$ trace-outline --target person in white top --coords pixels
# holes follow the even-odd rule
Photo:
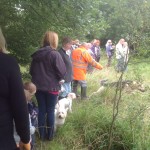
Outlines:
[[[117,62],[116,71],[119,72],[124,72],[125,68],[124,59],[125,59],[124,46],[123,48],[125,40],[124,39],[120,39],[117,45],[116,46],[116,56]]]
[[[123,46],[124,58],[124,62],[127,63],[128,62],[129,54],[129,50],[128,43],[126,42],[124,42]]]

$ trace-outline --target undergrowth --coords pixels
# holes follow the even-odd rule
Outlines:
[[[36,146],[36,150],[107,150],[108,146],[108,140],[110,127],[112,119],[112,115],[113,99],[115,92],[115,87],[106,87],[105,90],[90,97],[90,99],[86,101],[82,101],[78,99],[73,101],[73,113],[68,115],[65,124],[57,130],[54,140],[50,142],[42,142],[37,140]],[[143,63],[138,64],[140,65],[130,64],[128,68],[123,77],[123,80],[127,80],[138,81],[145,85],[146,87],[144,92],[132,89],[129,93],[124,90],[123,89],[121,101],[119,107],[119,113],[115,122],[113,129],[113,134],[111,150],[150,150],[150,137],[149,133],[150,129],[149,123],[150,125],[150,89],[149,85],[150,81],[149,79],[150,65]],[[96,70],[91,74],[87,74],[88,88],[88,93],[89,95],[93,92],[97,91],[100,86],[100,81],[103,79],[108,79],[108,81],[113,82],[118,80],[118,74],[114,71],[114,67],[110,67],[109,69],[106,68],[100,71]]]

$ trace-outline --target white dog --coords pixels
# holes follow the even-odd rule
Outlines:
[[[67,116],[68,111],[71,112],[72,112],[72,99],[75,99],[76,97],[75,93],[69,93],[67,97],[68,98],[64,98],[60,100],[59,100],[55,107],[55,132],[57,128],[57,127],[62,126],[65,122],[65,120]]]
[[[62,108],[60,109],[66,109],[67,113],[69,109],[69,112],[72,112],[72,100],[76,98],[76,94],[74,93],[69,93],[67,97],[59,100],[55,107],[56,109],[60,108],[58,109]]]
[[[54,128],[56,132],[57,127],[58,127],[62,126],[65,122],[65,120],[67,116],[67,111],[59,108],[57,109],[55,109],[55,127]]]

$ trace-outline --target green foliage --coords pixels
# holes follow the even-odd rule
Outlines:
[[[50,29],[56,31],[59,35],[60,39],[64,36],[69,36],[73,38],[73,39],[77,38],[82,41],[86,40],[90,41],[95,38],[101,38],[102,41],[108,39],[112,39],[116,43],[122,37],[126,38],[126,39],[132,47],[134,49],[138,50],[140,55],[149,56],[149,52],[150,14],[150,2],[141,0],[119,0],[121,1],[113,0],[100,1],[98,0],[93,1],[87,0],[82,0],[78,1],[74,0],[71,1],[67,0],[33,0],[35,1],[29,0],[26,1],[22,0],[1,0],[0,5],[0,25],[2,28],[6,37],[8,45],[8,49],[17,57],[20,63],[25,64],[30,62],[30,57],[31,53],[39,47],[42,36],[46,30]]]
[[[144,48],[145,43],[148,47],[147,41],[149,38],[150,28],[149,23],[150,25],[150,13],[149,8],[150,10],[150,5],[149,1],[137,0],[122,0],[118,1],[114,0],[113,1],[107,0],[107,9],[109,9],[113,11],[109,12],[109,17],[107,13],[106,15],[108,16],[108,20],[110,27],[107,34],[108,38],[111,37],[115,40],[117,40],[117,42],[120,38],[121,37],[125,38],[133,48],[140,51],[140,46]]]
[[[112,116],[113,100],[115,92],[115,89],[111,87],[107,87],[102,93],[97,93],[91,97],[89,101],[73,100],[73,113],[67,116],[65,124],[57,130],[54,140],[51,142],[48,141],[44,142],[39,141],[37,135],[37,141],[36,146],[37,150],[88,150],[86,149],[95,150],[106,150],[108,147],[109,132],[112,121]],[[150,91],[149,93],[150,88],[149,84],[150,80],[149,77],[150,67],[147,63],[141,61],[149,61],[145,60],[131,59],[133,60],[129,63],[127,72],[125,72],[123,79],[126,80],[138,81],[142,83],[147,87],[145,92],[138,91],[131,88],[130,91],[123,90],[122,94],[122,98],[119,107],[119,113],[116,121],[113,128],[113,134],[111,150],[130,150],[149,149],[150,144],[149,143],[150,138],[149,133],[150,128],[149,124],[150,102],[149,103]],[[112,82],[118,80],[116,73],[113,66],[108,69],[106,68],[100,71],[96,69],[93,74],[88,74],[87,78],[88,84],[88,95],[89,95],[98,90],[100,86],[100,80],[108,78],[107,79]],[[102,64],[106,63],[105,56],[101,62]],[[21,67],[22,72],[26,72],[26,68]]]

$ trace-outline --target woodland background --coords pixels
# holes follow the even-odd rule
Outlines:
[[[150,0],[66,0],[0,0],[0,25],[6,38],[8,50],[17,58],[20,65],[24,81],[30,79],[28,70],[31,59],[30,55],[39,47],[40,47],[41,39],[46,30],[52,30],[58,33],[60,41],[63,36],[69,36],[74,39],[78,39],[81,41],[90,41],[95,38],[99,38],[101,41],[101,46],[102,50],[100,63],[104,66],[104,69],[100,71],[96,70],[91,74],[87,74],[88,90],[88,94],[89,96],[100,88],[100,80],[107,79],[109,83],[116,82],[120,82],[126,80],[134,81],[123,89],[109,86],[102,92],[94,94],[88,101],[82,101],[78,99],[73,102],[73,113],[68,115],[65,124],[57,130],[54,140],[50,142],[42,142],[38,140],[38,135],[37,133],[36,150],[150,150],[150,76],[149,78],[150,71]],[[114,55],[112,62],[112,66],[106,69],[107,59],[104,47],[108,39],[112,39],[114,45],[116,44],[120,38],[124,38],[129,43],[130,51],[130,57],[126,72],[118,76],[115,70],[116,60]]]
[[[40,47],[42,37],[46,30],[52,30],[58,33],[60,40],[64,36],[69,36],[73,39],[78,39],[81,41],[90,41],[95,38],[101,39],[101,47],[104,47],[108,39],[112,39],[115,45],[120,38],[125,38],[128,42],[130,46],[130,49],[135,51],[138,55],[146,57],[150,56],[150,0],[84,0],[0,0],[0,25],[4,33],[7,40],[7,45],[9,50],[12,54],[16,56],[20,64],[26,64],[30,63],[30,55],[35,51],[37,47]]]

